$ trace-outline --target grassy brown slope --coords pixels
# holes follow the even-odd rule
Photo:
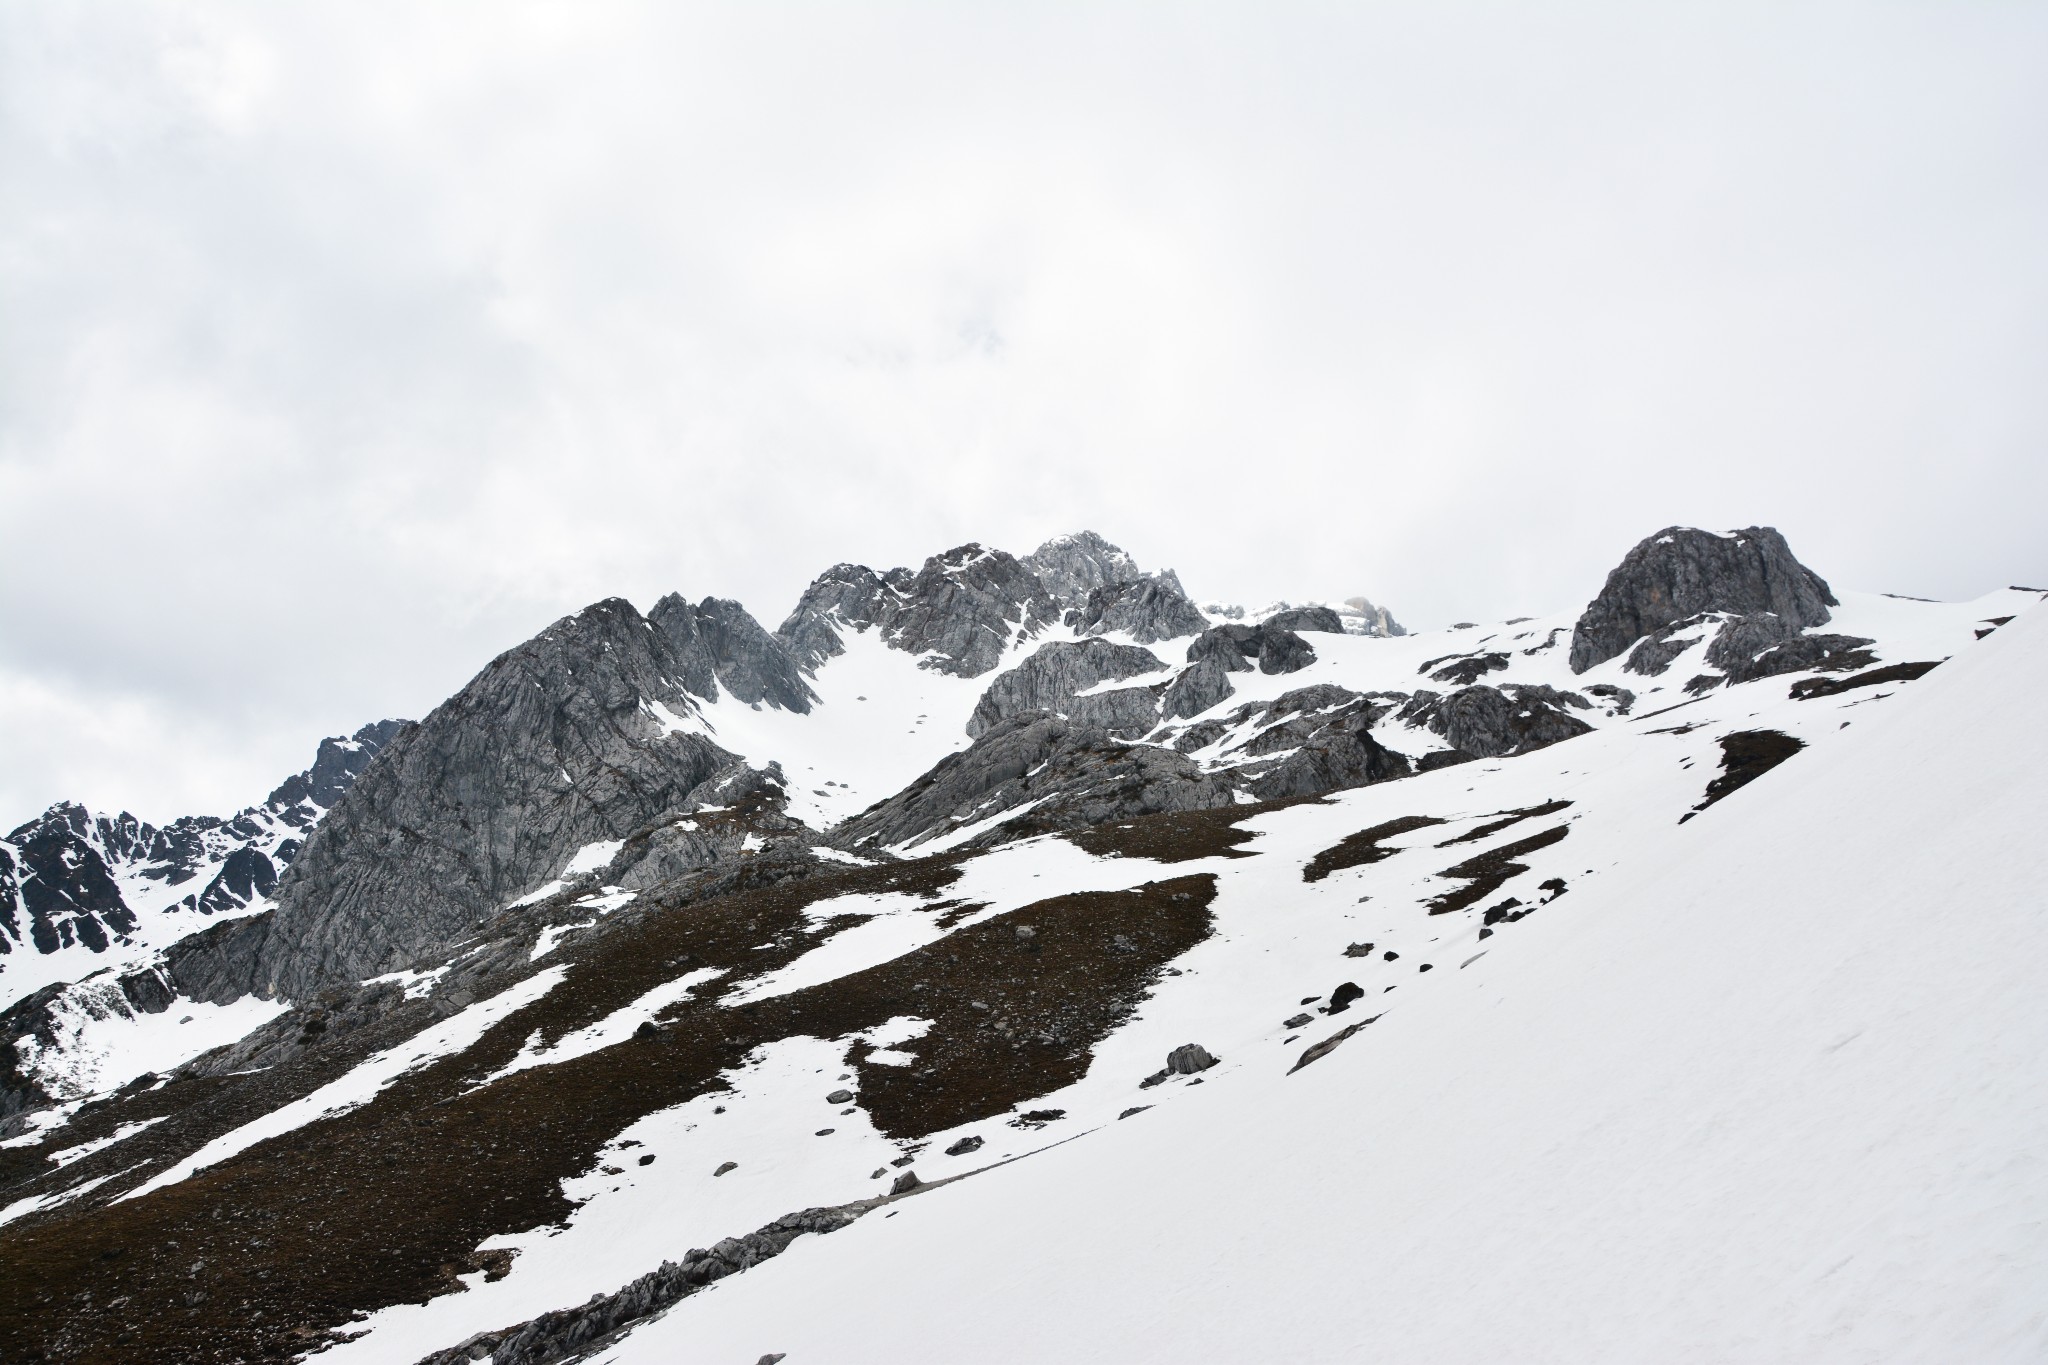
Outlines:
[[[1326,796],[1309,795],[1183,812],[1162,813],[1065,832],[1065,837],[1094,855],[1144,858],[1165,863],[1197,860],[1209,857],[1245,857],[1254,855],[1238,848],[1255,837],[1253,832],[1237,828],[1240,822],[1253,816],[1308,803],[1327,804]]]
[[[1129,892],[1057,898],[960,931],[916,953],[846,979],[738,1009],[693,1001],[670,1011],[655,1034],[471,1091],[480,1076],[511,1058],[534,1028],[553,1038],[609,1014],[653,986],[699,966],[730,967],[733,982],[785,963],[815,941],[803,909],[824,896],[890,889],[935,893],[957,875],[951,860],[930,860],[783,885],[668,911],[653,903],[572,941],[548,960],[572,964],[565,983],[502,1022],[470,1050],[403,1078],[362,1109],[301,1128],[143,1199],[108,1207],[84,1201],[0,1233],[0,1359],[99,1362],[285,1360],[357,1313],[454,1289],[456,1276],[484,1266],[471,1251],[485,1236],[560,1220],[570,1211],[558,1184],[591,1168],[598,1148],[641,1116],[722,1087],[721,1075],[761,1044],[797,1034],[838,1038],[908,1012],[935,1020],[912,1069],[867,1065],[861,1045],[849,1045],[864,1080],[861,1098],[884,1133],[906,1139],[994,1114],[1080,1077],[1093,1044],[1135,1007],[1167,962],[1207,935],[1213,877],[1178,878]]]

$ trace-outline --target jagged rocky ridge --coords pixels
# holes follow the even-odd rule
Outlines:
[[[856,1084],[814,1120],[821,1145],[844,1103],[864,1111],[909,1155],[997,1121],[1020,1132],[1063,1121],[1042,1096],[1086,1070],[1086,1051],[1150,992],[1169,990],[1176,958],[1209,932],[1201,919],[1217,863],[1183,870],[1173,860],[1272,856],[1231,823],[1316,797],[1482,758],[1456,775],[1457,792],[1515,770],[1546,746],[1670,704],[1615,683],[1626,651],[1605,672],[1565,687],[1560,649],[1566,625],[1454,635],[1444,646],[1402,653],[1399,670],[1328,682],[1347,645],[1314,613],[1193,637],[1184,652],[1067,636],[1047,622],[1041,652],[1060,646],[1035,673],[1003,681],[1037,656],[1012,644],[1012,665],[961,682],[955,725],[1007,695],[966,748],[935,763],[916,783],[828,831],[788,815],[787,782],[748,749],[752,762],[718,742],[734,707],[805,717],[829,708],[829,662],[806,672],[794,649],[781,641],[788,668],[710,640],[697,607],[688,629],[660,628],[608,603],[558,625],[547,647],[477,681],[511,677],[535,693],[535,710],[567,715],[573,744],[633,766],[605,792],[604,814],[552,843],[513,842],[510,858],[526,860],[493,894],[525,901],[405,932],[419,934],[411,961],[396,954],[286,992],[293,1006],[230,1048],[179,1066],[160,1090],[150,1078],[70,1120],[82,1144],[155,1116],[163,1123],[46,1172],[38,1148],[9,1149],[0,1176],[25,1198],[76,1191],[87,1179],[114,1183],[32,1216],[17,1247],[78,1231],[95,1256],[109,1243],[154,1247],[168,1235],[191,1243],[203,1221],[178,1221],[197,1184],[169,1202],[153,1195],[115,1207],[101,1203],[199,1144],[319,1086],[433,1022],[451,1020],[565,966],[555,994],[485,1033],[485,1043],[396,1081],[359,1119],[334,1120],[339,1138],[260,1148],[219,1168],[205,1187],[221,1207],[254,1211],[240,1229],[273,1247],[314,1196],[291,1182],[342,1169],[385,1197],[401,1186],[372,1166],[337,1167],[351,1142],[409,1169],[428,1162],[440,1182],[460,1180],[461,1221],[453,1229],[392,1210],[373,1224],[408,1268],[393,1272],[392,1297],[356,1298],[366,1309],[453,1289],[452,1276],[498,1263],[465,1259],[486,1234],[564,1217],[560,1182],[613,1160],[630,1173],[633,1159],[594,1149],[644,1110],[630,1106],[704,1102],[748,1086],[749,1049],[830,1038]],[[1510,932],[1596,861],[1577,822],[1596,805],[1518,797],[1515,809],[1429,787],[1457,809],[1429,809],[1427,843],[1396,839],[1391,864],[1482,883],[1469,869],[1501,876],[1432,923],[1432,934],[1462,915],[1477,933]],[[354,1285],[347,1293],[370,1294],[358,1268],[365,1227],[329,1220],[320,1236],[335,1248],[330,1264],[279,1259],[280,1280],[308,1289],[288,1307],[256,1283],[232,1289],[193,1279],[125,1281],[117,1264],[40,1253],[22,1296],[47,1283],[109,1285],[154,1304],[172,1282],[209,1296],[197,1306],[172,1298],[135,1359],[164,1358],[159,1344],[205,1320],[222,1333],[217,1355],[343,1318],[313,1286]],[[528,801],[525,819],[567,821],[564,811],[595,798],[544,783],[492,788],[464,777],[462,763],[415,768],[440,795],[410,807],[389,799],[362,806],[354,837],[375,850],[407,817],[435,833],[508,819],[503,803]],[[1090,854],[1131,864],[1124,891],[1070,893],[1055,881],[976,920],[987,884],[974,857],[1027,859],[1025,836],[1061,830]],[[757,995],[763,980],[832,943],[850,942],[847,925],[891,915],[929,918],[936,935],[906,955],[833,981]],[[556,727],[498,730],[486,698],[518,710],[517,687],[474,697],[477,710],[440,731],[442,751],[480,764]],[[1171,715],[1162,698],[1206,666],[1245,695]],[[230,959],[235,943],[224,931],[136,989],[163,996],[201,976],[187,973],[203,952]],[[1650,722],[1658,740],[1715,756],[1716,733],[1683,719]],[[1070,713],[1119,692],[1147,705],[1116,729]],[[930,1034],[907,1042],[869,1041],[878,1022],[910,1013],[936,1020]],[[1318,1020],[1358,987],[1302,1001],[1290,993],[1272,1021]],[[1353,942],[1314,970],[1330,985],[1387,945]],[[77,1358],[106,1358],[94,1312],[64,1322]],[[1796,711],[1834,705],[1835,692],[1798,684],[1763,693]],[[1843,705],[1913,677],[1894,664],[1872,683],[1842,677]],[[359,927],[305,920],[332,937],[333,961],[345,962]],[[491,1078],[517,1057],[564,1056],[543,1071]],[[661,994],[681,974],[723,973],[697,992]],[[418,970],[375,983],[350,974],[393,963]],[[1684,809],[1699,801],[1714,765],[1684,783]],[[784,705],[743,679],[782,677]],[[566,859],[595,842],[606,855],[567,872]],[[403,755],[395,745],[358,786],[365,789]],[[727,628],[718,638],[751,641],[763,653],[766,633]],[[281,1181],[294,1203],[267,1203],[262,1181]],[[718,766],[705,779],[682,788],[699,757]],[[611,1104],[609,1129],[577,1111]],[[1069,1013],[1111,1002],[1084,1028]],[[271,915],[258,950],[283,942]],[[317,1199],[322,1221],[341,1217],[332,1198]]]
[[[300,997],[325,985],[404,968],[561,872],[586,845],[631,837],[665,814],[687,812],[747,766],[692,723],[704,703],[718,700],[721,685],[741,702],[805,712],[812,698],[791,653],[735,603],[707,599],[696,607],[671,594],[645,616],[621,598],[600,602],[501,656],[452,698],[398,737],[316,830],[277,893],[277,910],[180,946],[171,963],[181,988],[200,1000],[226,1000],[251,991]]]
[[[158,828],[128,813],[97,815],[76,802],[62,802],[10,832],[0,844],[0,955],[51,954],[76,946],[98,955],[131,940],[145,920],[179,916],[195,929],[209,917],[234,914],[271,895],[311,829],[407,721],[387,720],[362,727],[353,736],[323,739],[311,767],[282,781],[263,802],[226,817],[186,816]]]

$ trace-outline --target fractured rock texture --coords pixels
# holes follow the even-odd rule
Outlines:
[[[1674,526],[1642,541],[1627,554],[1575,625],[1570,656],[1570,668],[1578,673],[1623,653],[1638,640],[1664,627],[1701,613],[1723,612],[1741,615],[1772,612],[1798,630],[1827,623],[1836,600],[1825,582],[1795,559],[1781,534],[1772,528],[1751,527],[1725,535]]]

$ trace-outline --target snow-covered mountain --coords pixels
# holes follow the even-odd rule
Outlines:
[[[405,721],[385,721],[362,727],[352,736],[323,739],[311,767],[282,781],[263,802],[226,817],[186,816],[158,828],[126,812],[98,815],[76,802],[60,802],[0,839],[0,1005],[55,981],[71,980],[114,962],[126,965],[212,921],[261,911],[311,828]]]
[[[508,652],[352,774],[261,905],[0,1014],[10,1118],[0,1148],[0,1355],[119,1361],[329,1358],[346,1361],[990,1360],[2023,1359],[2048,1345],[2036,1307],[2048,1191],[2031,1158],[2042,1132],[2023,1082],[2041,1052],[2033,903],[2048,790],[2030,699],[2048,659],[2035,589],[1948,605],[1832,589],[1773,531],[1665,530],[1639,544],[1580,611],[1409,636],[1364,600],[1224,615],[1090,532],[1017,556],[971,544],[908,569],[829,568],[772,633],[732,601],[600,602]]]

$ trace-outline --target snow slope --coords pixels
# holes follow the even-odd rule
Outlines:
[[[913,1199],[691,1298],[597,1358],[618,1362],[863,1361],[2019,1361],[2048,1355],[2048,1099],[2033,1083],[2048,1052],[2048,924],[2040,913],[2048,860],[2048,732],[2032,716],[2048,653],[2048,613],[2035,610],[1688,825],[1646,821],[1633,855],[1542,911],[1542,934],[1501,934],[1483,959],[1446,971],[1333,1054],[1293,1076],[1265,1057],[1087,1138]]]

